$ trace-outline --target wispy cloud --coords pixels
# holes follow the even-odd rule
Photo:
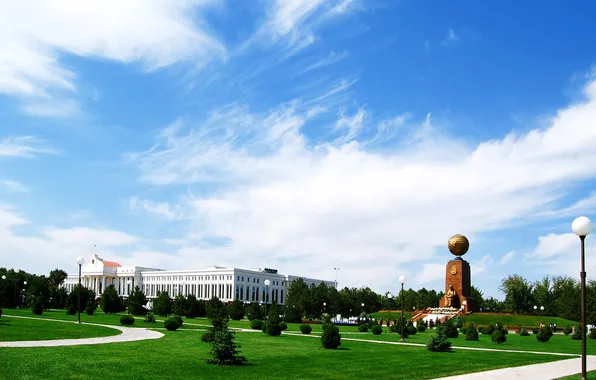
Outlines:
[[[67,53],[83,57],[105,59],[123,63],[140,62],[146,70],[155,70],[183,60],[192,60],[195,65],[226,56],[226,47],[211,34],[197,25],[192,19],[193,11],[209,5],[212,1],[158,0],[120,2],[115,0],[100,1],[96,0],[74,3],[68,0],[57,0],[50,3],[40,0],[24,0],[16,2],[2,2],[0,9],[0,58],[3,68],[0,72],[0,93],[19,96],[33,102],[24,104],[24,111],[40,116],[62,116],[74,110],[72,104],[65,108],[64,103],[77,94],[76,73],[61,63],[61,53]],[[52,110],[52,103],[58,100],[58,110]]]
[[[446,38],[442,41],[442,45],[447,46],[459,41],[459,37],[458,36],[452,28],[450,27],[448,30],[448,32]]]
[[[343,52],[338,54],[333,51],[331,51],[327,57],[320,60],[314,63],[303,70],[303,73],[306,72],[325,67],[332,65],[342,60],[348,56],[348,51],[344,50]]]
[[[17,181],[6,179],[4,180],[0,180],[0,184],[12,191],[16,192],[25,193],[29,192],[29,190],[26,186],[21,183]]]
[[[500,265],[504,265],[510,262],[510,260],[514,257],[515,253],[513,250],[506,253],[506,254],[502,256],[499,262]]]
[[[59,99],[55,100],[31,101],[23,104],[21,108],[25,113],[33,116],[44,117],[69,117],[80,113],[80,108],[78,103],[73,99]]]
[[[18,137],[7,137],[0,141],[0,157],[13,157],[32,158],[40,154],[56,154],[57,152],[53,149],[48,147],[44,140],[39,139],[33,136],[22,136]]]

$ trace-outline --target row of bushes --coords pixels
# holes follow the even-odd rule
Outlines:
[[[164,326],[167,330],[174,331],[183,325],[183,320],[181,316],[174,316],[169,318],[164,321]],[[135,323],[135,318],[129,314],[120,316],[120,324],[127,326],[131,326]],[[150,312],[145,316],[145,322],[152,323],[156,322],[154,314]]]

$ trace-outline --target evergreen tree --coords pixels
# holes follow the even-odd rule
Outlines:
[[[248,305],[246,313],[249,320],[262,320],[263,318],[263,311],[261,305],[255,302],[254,302],[249,305]]]
[[[187,318],[205,317],[206,313],[205,305],[203,301],[198,299],[193,295],[188,295],[186,301],[187,310],[186,315]]]
[[[172,311],[172,307],[171,300],[167,292],[158,292],[156,297],[153,301],[153,312],[158,315],[164,317],[170,315]]]
[[[228,315],[225,305],[216,297],[212,297],[207,304],[207,315],[213,327],[209,329],[208,333],[210,341],[212,358],[207,360],[208,363],[222,365],[240,365],[246,363],[246,358],[239,355],[240,351],[237,349],[241,347],[234,342],[234,332],[230,331],[228,327]]]
[[[119,313],[122,309],[122,302],[115,289],[114,285],[109,285],[104,291],[101,298],[101,306],[104,313],[109,314]]]
[[[244,317],[244,306],[241,301],[238,300],[234,300],[228,307],[228,314],[232,320],[242,320]]]
[[[75,311],[78,310],[78,294],[80,290],[80,311],[83,312],[87,303],[89,299],[95,299],[95,293],[89,289],[83,286],[79,287],[78,283],[68,295],[67,303],[70,307],[75,309]]]
[[[183,315],[187,315],[188,311],[188,307],[187,298],[186,298],[181,294],[180,294],[174,298],[172,305],[172,310],[173,314],[181,316]]]
[[[273,336],[277,336],[281,335],[282,330],[281,330],[279,314],[274,304],[271,308],[268,314],[268,318],[266,322],[266,331],[268,335]]]
[[[135,286],[135,288],[129,297],[128,302],[128,310],[130,314],[143,316],[147,313],[147,309],[144,307],[147,303],[147,299],[143,292],[142,292],[138,286]]]

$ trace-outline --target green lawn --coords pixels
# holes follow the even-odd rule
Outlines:
[[[339,350],[323,350],[319,338],[287,335],[273,338],[260,333],[236,333],[237,341],[251,365],[240,367],[223,367],[205,364],[204,360],[209,356],[209,344],[201,342],[198,334],[191,331],[165,332],[165,337],[156,340],[99,345],[43,348],[0,348],[1,365],[0,370],[0,379],[78,379],[85,378],[138,379],[160,379],[169,378],[192,379],[226,379],[231,378],[254,379],[278,378],[289,379],[355,379],[368,378],[413,379],[426,379],[478,371],[552,361],[562,359],[556,356],[500,352],[470,351],[456,351],[449,353],[432,353],[421,347],[386,345],[354,341],[343,341]],[[42,327],[53,322],[34,321]]]
[[[81,324],[46,321],[40,321],[18,318],[14,318],[3,316],[0,320],[0,341],[44,340],[57,339],[71,339],[110,336],[117,335],[122,332],[114,329],[98,326],[92,326]]]
[[[458,338],[450,338],[453,346],[488,348],[504,350],[516,350],[546,352],[565,353],[581,355],[581,341],[571,339],[571,336],[559,335],[555,335],[547,342],[543,343],[538,341],[535,335],[531,334],[526,337],[511,333],[507,335],[507,341],[503,344],[497,344],[493,343],[488,335],[479,334],[479,341],[466,341],[464,335],[460,333]],[[345,333],[344,337],[359,339],[377,340],[386,341],[400,341],[400,336],[396,333],[387,334],[385,328],[383,334],[377,336],[371,333],[363,334],[351,334]],[[410,343],[418,343],[425,344],[428,340],[431,334],[434,334],[435,329],[430,329],[422,333],[418,333],[407,338],[406,341]],[[587,339],[587,354],[596,355],[596,340]]]
[[[381,318],[385,320],[389,318],[392,320],[397,319],[401,316],[401,310],[391,310],[390,312],[388,311],[383,311],[375,313],[370,314],[369,317],[377,319]],[[410,319],[414,314],[408,311],[404,311],[404,316],[406,319]]]
[[[558,331],[563,329],[567,325],[576,325],[579,323],[566,319],[557,317],[529,315],[501,314],[497,313],[474,313],[464,317],[465,323],[473,322],[482,325],[494,324],[498,321],[507,326],[514,326],[537,327],[540,322],[547,324],[556,323]]]

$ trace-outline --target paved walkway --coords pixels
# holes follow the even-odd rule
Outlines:
[[[565,360],[546,363],[500,369],[455,376],[441,378],[441,380],[469,380],[514,379],[550,380],[581,373],[581,358],[574,358]],[[596,370],[596,356],[587,356],[587,371]]]
[[[98,326],[119,330],[123,333],[114,336],[91,338],[71,339],[49,340],[23,341],[14,341],[0,342],[0,347],[50,347],[63,346],[86,345],[127,342],[154,339],[158,339],[164,336],[162,333],[142,328],[132,328],[120,326],[89,323],[82,322],[82,324]],[[74,323],[71,321],[67,321],[55,319],[29,317],[9,315],[6,315],[7,317],[59,322],[68,323]]]

